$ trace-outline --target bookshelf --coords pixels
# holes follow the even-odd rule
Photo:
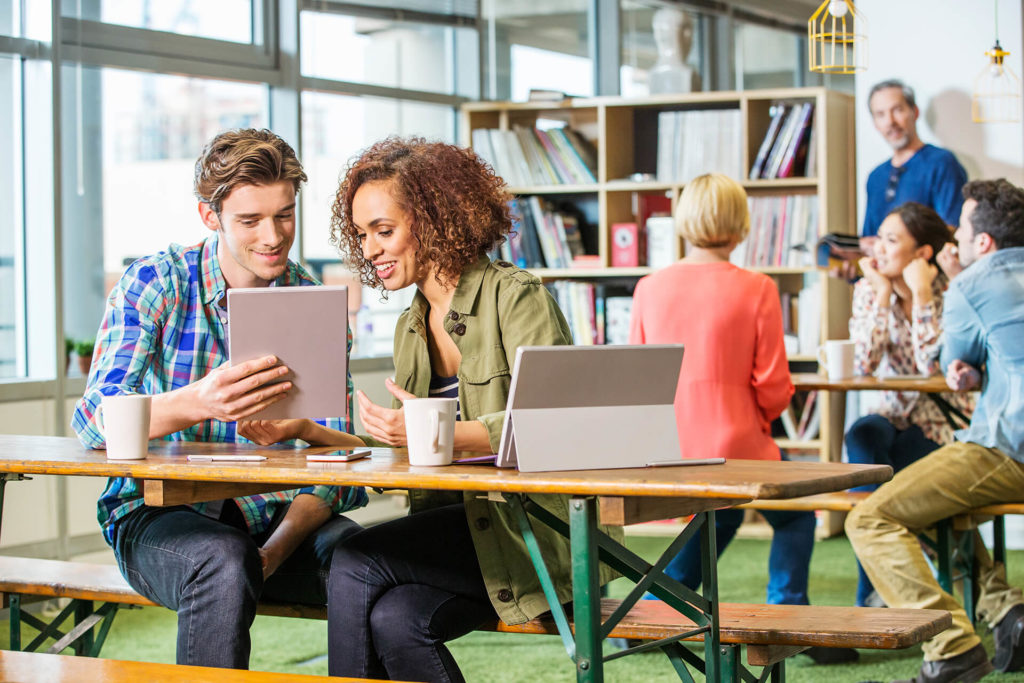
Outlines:
[[[817,229],[807,236],[809,243],[825,232],[855,234],[854,103],[852,96],[821,88],[790,88],[733,92],[715,92],[630,99],[607,97],[531,103],[474,102],[461,107],[464,144],[470,145],[474,129],[504,130],[568,126],[590,142],[596,152],[596,183],[509,187],[518,196],[540,195],[547,199],[580,204],[587,224],[579,228],[586,233],[597,268],[530,269],[546,281],[568,279],[596,282],[608,279],[636,279],[651,271],[641,254],[639,266],[613,267],[612,225],[642,222],[637,205],[647,197],[669,197],[670,212],[687,178],[666,171],[666,160],[673,152],[659,146],[661,127],[682,126],[679,140],[704,155],[696,160],[676,158],[676,168],[705,173],[732,167],[752,199],[799,196],[815,204]],[[847,337],[850,291],[848,284],[830,277],[814,265],[814,250],[796,265],[787,258],[779,264],[751,268],[772,275],[782,293],[798,297],[801,310],[809,306],[817,310],[815,329],[805,333],[805,344],[789,356],[796,369],[811,369],[817,344],[826,339]],[[779,104],[798,110],[806,104],[813,105],[813,167],[809,174],[777,178],[748,178]],[[840,399],[827,395],[820,397],[821,421],[817,437],[804,440],[780,439],[787,446],[816,451],[821,459],[839,459],[844,415]],[[670,243],[672,261],[684,255],[685,245],[674,235]],[[721,168],[700,163],[714,157]],[[722,148],[739,158],[722,159]]]

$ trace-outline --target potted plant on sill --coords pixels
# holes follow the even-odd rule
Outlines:
[[[86,377],[89,375],[94,347],[94,339],[85,339],[75,342],[74,349],[78,357],[79,368],[82,375]]]

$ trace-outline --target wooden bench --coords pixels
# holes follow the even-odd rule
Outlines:
[[[938,579],[943,589],[952,594],[955,582],[962,580],[965,611],[972,622],[976,620],[974,586],[974,534],[962,534],[958,540],[954,532],[972,529],[978,524],[989,520],[993,521],[993,560],[1006,565],[1005,515],[1012,514],[1024,515],[1024,503],[1007,503],[983,506],[937,523],[935,537],[921,535],[920,539],[937,553]],[[759,510],[828,511],[848,512],[869,496],[871,492],[853,491],[841,491],[791,499],[756,500],[736,507]]]
[[[50,636],[59,640],[46,651],[53,654],[75,644],[77,653],[96,657],[118,607],[143,606],[155,604],[132,590],[114,565],[108,565],[0,556],[0,591],[11,603],[11,649],[20,649],[20,620],[33,626],[41,633],[24,649],[35,650]],[[782,670],[785,658],[812,646],[900,649],[922,642],[951,625],[949,612],[930,610],[902,610],[847,607],[731,604],[719,605],[721,643],[725,646],[747,646],[748,664]],[[672,647],[681,634],[696,628],[694,623],[661,601],[640,601],[608,635],[612,637],[653,641],[642,648]],[[20,610],[20,596],[31,596],[39,599],[68,598],[73,602],[49,625]],[[267,615],[326,619],[326,608],[262,603],[257,613]],[[482,629],[509,633],[557,634],[556,626],[551,618],[540,618],[514,627],[498,621]],[[70,614],[75,614],[75,627],[62,635],[56,630]],[[602,619],[606,619],[620,602],[606,599],[602,601]],[[104,622],[96,637],[81,638],[100,621]],[[701,641],[701,633],[683,639]],[[93,611],[93,601],[105,603]]]
[[[368,679],[343,678],[216,668],[64,656],[30,652],[0,651],[0,680],[24,683],[78,683],[82,681],[102,681],[106,683],[137,683],[141,681],[160,681],[164,683],[194,683],[207,681],[221,683],[333,683],[369,683]]]

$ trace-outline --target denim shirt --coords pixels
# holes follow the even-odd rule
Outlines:
[[[979,369],[982,373],[981,394],[969,427],[956,433],[957,439],[997,449],[1019,462],[1024,462],[1024,246],[999,250],[980,259],[952,280],[945,297],[944,336],[941,358],[943,370],[957,358]]]
[[[571,345],[571,332],[555,301],[536,277],[504,261],[492,263],[485,255],[462,272],[443,327],[462,354],[458,373],[461,420],[479,420],[487,428],[493,453],[498,449],[516,349],[523,345]],[[441,504],[463,502],[481,572],[492,604],[499,617],[507,624],[520,624],[550,610],[509,505],[491,500],[478,492],[454,493],[410,490],[412,512]],[[394,354],[396,384],[421,398],[428,395],[431,372],[426,333],[429,305],[418,291],[411,305],[400,317],[395,331]],[[532,526],[562,603],[571,600],[571,568],[569,543],[564,537],[538,522]],[[529,496],[564,521],[568,521],[568,496],[551,494]],[[608,567],[601,565],[601,582],[611,580],[615,575]],[[602,529],[620,541],[622,537],[621,528]]]

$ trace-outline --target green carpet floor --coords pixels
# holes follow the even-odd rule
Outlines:
[[[573,681],[573,670],[556,637],[484,633],[475,633],[451,643],[451,648],[469,682]],[[326,674],[326,623],[320,622],[258,616],[253,627],[251,669],[310,674]],[[163,662],[174,662],[175,615],[159,607],[123,611],[118,615],[102,654],[107,658]],[[860,662],[853,665],[816,666],[805,656],[793,657],[787,666],[788,683],[883,681],[915,675],[920,665],[921,651],[916,647],[901,651],[880,651],[862,650]],[[724,554],[719,567],[722,600],[730,602],[763,602],[768,550],[767,540],[737,539]],[[811,601],[816,604],[846,605],[852,602],[856,580],[853,553],[844,537],[817,542],[811,568]],[[658,653],[630,657],[607,664],[605,677],[610,681],[678,681],[666,657]],[[651,560],[668,544],[668,539],[631,537],[627,545]],[[1024,550],[1009,553],[1010,580],[1013,585],[1024,586]],[[986,677],[994,683],[1024,682],[1024,672]],[[7,623],[0,625],[0,643],[7,644]],[[612,595],[622,595],[627,588],[612,584]],[[993,652],[991,635],[984,635],[987,651]]]

